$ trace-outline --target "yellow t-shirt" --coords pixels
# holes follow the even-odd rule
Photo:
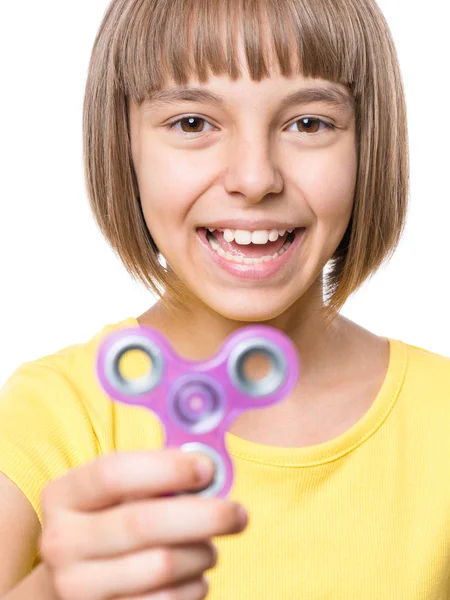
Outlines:
[[[219,551],[218,565],[206,573],[210,583],[209,600],[439,600],[450,599],[450,359],[390,338],[390,360],[387,375],[378,395],[368,412],[352,427],[334,440],[310,447],[282,448],[251,443],[228,433],[226,440],[235,468],[235,482],[229,497],[242,503],[249,511],[249,526],[240,534],[213,539]],[[42,523],[40,493],[47,482],[84,463],[110,452],[158,449],[163,445],[163,428],[151,411],[112,402],[98,385],[94,369],[96,351],[103,336],[118,327],[138,326],[137,319],[131,318],[106,327],[87,343],[74,345],[52,355],[20,365],[0,391],[0,470],[16,483],[30,501]],[[139,361],[129,356],[129,377]]]

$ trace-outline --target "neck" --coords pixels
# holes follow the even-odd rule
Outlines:
[[[346,332],[349,321],[339,315],[330,323],[325,322],[323,315],[324,304],[311,301],[313,297],[317,298],[318,294],[311,289],[308,298],[302,297],[299,301],[277,317],[267,320],[262,323],[276,328],[288,335],[296,346],[301,362],[302,382],[309,381],[313,386],[316,381],[322,384],[333,377],[339,369],[338,361],[344,356],[343,345],[346,340]],[[213,311],[203,304],[190,305],[178,310],[171,310],[160,301],[138,319],[140,323],[156,327],[167,337],[177,353],[190,360],[204,360],[214,354],[228,335],[249,323],[227,319]]]

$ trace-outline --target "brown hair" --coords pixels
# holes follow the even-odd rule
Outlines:
[[[251,78],[257,81],[270,75],[267,60],[267,38],[262,30],[261,13],[267,15],[274,52],[283,76],[292,76],[291,52],[298,58],[297,66],[305,77],[320,78],[347,85],[354,98],[358,155],[358,168],[353,211],[346,233],[330,261],[325,290],[328,317],[340,310],[349,296],[391,256],[398,244],[405,225],[409,191],[409,162],[406,108],[402,80],[395,48],[387,22],[374,0],[206,0],[112,0],[106,12],[94,43],[87,80],[83,116],[84,159],[87,191],[92,211],[101,231],[132,277],[173,306],[183,306],[182,287],[160,263],[158,251],[145,222],[140,203],[138,186],[131,155],[128,108],[130,99],[139,105],[154,91],[164,88],[169,77],[178,85],[187,83],[191,74],[204,83],[209,78],[208,66],[215,75],[227,74],[233,81],[240,76],[235,53],[236,34],[241,32]]]

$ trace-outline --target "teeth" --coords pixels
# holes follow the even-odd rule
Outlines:
[[[292,242],[290,241],[286,241],[282,248],[278,252],[271,255],[264,256],[260,258],[247,258],[236,256],[224,251],[220,246],[216,239],[212,237],[208,239],[210,245],[220,256],[229,261],[238,263],[243,264],[251,264],[256,265],[264,262],[268,262],[276,258],[284,253],[288,249]]]
[[[224,235],[226,233],[228,237],[228,241],[232,241],[232,236],[237,244],[248,245],[252,242],[252,234],[250,231],[240,230],[235,230],[234,232],[231,230],[225,230]]]
[[[217,230],[223,233],[225,241],[230,242],[234,241],[238,244],[243,245],[248,245],[251,243],[260,245],[265,244],[269,241],[273,242],[277,241],[278,237],[283,237],[286,233],[286,231],[291,234],[294,229],[282,230],[284,229],[260,230],[254,231],[244,230],[222,229]],[[212,233],[216,230],[208,227],[207,229]]]
[[[223,233],[223,234],[225,241],[230,242],[234,241],[235,237],[235,232],[231,230],[227,229],[225,229]],[[251,239],[251,235],[250,233],[250,237]],[[242,243],[242,239],[241,242],[239,243]],[[251,242],[246,242],[249,243]]]

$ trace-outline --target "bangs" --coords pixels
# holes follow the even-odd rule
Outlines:
[[[111,46],[109,75],[113,76],[115,87],[137,104],[150,99],[152,91],[165,89],[171,81],[178,85],[186,85],[191,77],[203,83],[212,75],[226,75],[234,81],[242,76],[238,56],[238,40],[242,45],[249,74],[254,82],[269,77],[274,67],[285,77],[301,74],[306,77],[320,78],[349,86],[355,96],[360,94],[364,86],[363,77],[366,72],[365,39],[358,12],[351,2],[337,3],[333,0],[273,0],[174,0],[154,0],[150,2],[123,2],[124,10],[117,13]]]

